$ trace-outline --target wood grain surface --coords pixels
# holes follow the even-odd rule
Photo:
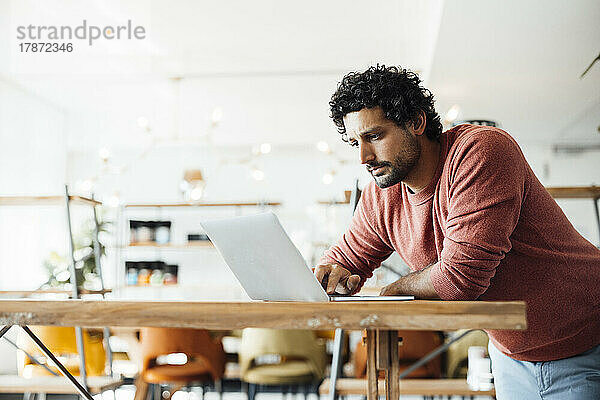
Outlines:
[[[546,187],[547,191],[556,199],[577,198],[581,199],[584,198],[596,199],[600,198],[600,186],[593,186],[585,187]]]
[[[39,376],[28,378],[15,375],[0,375],[0,393],[18,393],[35,392],[53,394],[78,394],[77,390],[67,378],[60,376]],[[118,378],[94,376],[86,378],[90,392],[94,394],[117,388],[123,384],[123,380]]]
[[[495,396],[495,389],[479,391],[471,390],[467,384],[466,379],[402,379],[399,385],[399,392],[403,395],[445,396],[450,396],[454,395],[461,396]],[[361,379],[343,378],[338,380],[336,386],[338,395],[344,396],[349,395],[363,395],[367,394],[367,379]],[[319,388],[319,394],[329,394],[329,379],[325,379]],[[385,390],[385,380],[379,380],[379,387]]]
[[[367,329],[453,330],[462,328],[477,329],[504,329],[517,330],[526,329],[525,302],[451,301],[429,301],[423,300],[392,302],[344,302],[321,303],[295,302],[211,302],[82,300],[0,299],[0,324],[76,326],[89,327],[181,327],[215,329],[237,329],[249,327],[288,329]]]
[[[56,204],[60,205],[64,205],[65,197],[63,196],[0,196],[0,205],[24,206],[35,205],[52,205]],[[80,196],[69,196],[70,200],[76,203],[91,205],[101,205],[103,204],[99,201]]]

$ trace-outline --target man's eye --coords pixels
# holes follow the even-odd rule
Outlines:
[[[368,136],[368,140],[370,141],[379,139],[381,135],[378,132],[377,134],[373,134]]]

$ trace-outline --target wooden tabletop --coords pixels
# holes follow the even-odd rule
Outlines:
[[[181,327],[215,329],[239,329],[249,327],[288,329],[367,329],[453,330],[462,328],[477,329],[500,329],[519,330],[526,329],[525,303],[520,301],[508,302],[464,301],[400,301],[311,303],[306,302],[211,302],[84,300],[51,300],[31,299],[9,300],[0,299],[0,325],[44,325],[98,327],[109,326],[120,327]]]

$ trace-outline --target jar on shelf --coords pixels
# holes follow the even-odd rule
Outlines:
[[[178,265],[166,265],[165,268],[165,273],[163,279],[163,284],[166,285],[176,285],[177,283],[177,275]]]
[[[170,242],[170,237],[171,221],[161,221],[155,223],[155,239],[158,244],[166,244]]]
[[[127,270],[126,281],[127,285],[134,286],[138,284],[138,270],[134,267],[131,266],[127,268]]]
[[[149,221],[140,221],[136,230],[136,237],[138,242],[150,242],[154,241],[154,223]]]
[[[139,270],[137,278],[137,284],[140,286],[146,286],[150,284],[150,282],[151,270],[147,268],[144,266]]]
[[[152,272],[149,279],[151,287],[152,286],[162,286],[163,284],[163,269],[157,266],[153,268]]]

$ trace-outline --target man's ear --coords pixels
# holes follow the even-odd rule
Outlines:
[[[419,136],[423,134],[425,130],[426,124],[426,117],[424,111],[420,110],[419,114],[418,115],[413,122],[412,126],[414,131],[415,136]]]

